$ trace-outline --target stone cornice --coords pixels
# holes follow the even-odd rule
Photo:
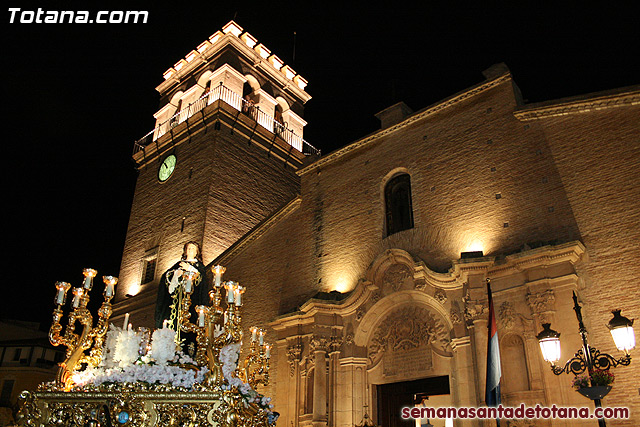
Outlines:
[[[210,263],[209,265],[216,265],[228,263],[228,261],[244,250],[249,245],[267,232],[270,228],[299,207],[301,203],[301,197],[297,196],[279,210],[269,217],[268,217],[251,230],[224,252]]]
[[[633,86],[629,88],[624,88],[615,93],[602,94],[602,95],[595,94],[588,98],[582,97],[579,99],[567,99],[535,104],[519,109],[514,112],[514,116],[521,121],[528,121],[590,112],[613,108],[640,105],[640,86]]]
[[[497,86],[506,81],[511,80],[511,73],[506,73],[494,79],[480,84],[479,84],[414,114],[398,124],[374,133],[350,144],[343,148],[322,157],[317,161],[297,172],[298,175],[302,175],[327,165],[347,154],[359,149],[370,145],[383,137],[408,126],[431,115],[441,111]]]
[[[272,66],[267,59],[261,57],[255,50],[250,48],[241,40],[236,36],[230,33],[222,35],[218,41],[210,46],[201,53],[197,53],[194,59],[157,86],[156,90],[162,95],[189,78],[194,74],[201,71],[202,67],[206,67],[211,62],[215,60],[217,55],[225,49],[230,46],[243,55],[248,64],[252,64],[257,69],[259,69],[280,85],[284,90],[289,92],[304,104],[312,98],[305,90],[301,89],[291,80],[286,78],[283,73]]]

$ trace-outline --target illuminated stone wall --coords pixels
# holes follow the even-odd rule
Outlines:
[[[584,114],[546,118],[532,121],[543,129],[569,201],[589,256],[580,274],[587,287],[582,294],[585,304],[585,313],[590,342],[601,350],[613,355],[621,355],[614,345],[606,325],[611,318],[611,309],[622,309],[622,313],[630,319],[640,319],[640,265],[637,261],[640,257],[640,152],[640,106],[592,111]],[[636,425],[640,411],[640,396],[637,392],[640,374],[637,364],[638,350],[634,350],[635,359],[630,367],[615,369],[616,381],[610,394],[605,400],[605,404],[629,406],[633,420],[627,423],[619,422],[615,425]],[[572,318],[567,327],[576,327]],[[636,99],[640,99],[636,91]]]
[[[184,136],[175,149],[177,165],[173,176],[164,183],[159,183],[157,176],[159,160],[152,161],[140,169],[128,229],[120,275],[120,282],[117,288],[120,299],[127,293],[136,295],[118,304],[115,319],[130,310],[133,324],[149,326],[153,323],[153,310],[158,282],[162,273],[179,259],[185,242],[192,240],[202,243],[204,263],[208,263],[265,218],[299,193],[299,178],[291,167],[285,168],[279,159],[269,158],[264,150],[254,145],[247,145],[247,138],[241,135],[232,136],[227,127],[217,132],[211,122],[206,133],[201,130],[188,142]],[[157,268],[155,278],[152,282],[139,286],[143,272],[145,253],[157,249]]]
[[[581,346],[570,293],[577,290],[582,300],[596,346],[618,356],[605,325],[611,317],[610,310],[619,306],[629,318],[637,317],[639,271],[634,262],[638,247],[637,202],[638,139],[637,109],[629,106],[586,115],[574,115],[561,119],[532,120],[513,113],[524,109],[516,103],[511,79],[503,75],[415,114],[398,126],[390,127],[320,159],[301,171],[301,199],[284,214],[278,214],[273,224],[245,237],[242,246],[217,260],[228,267],[228,275],[248,286],[243,316],[247,324],[279,326],[289,316],[320,291],[357,291],[359,281],[368,280],[372,264],[389,250],[402,250],[436,274],[454,278],[458,274],[450,269],[463,251],[482,250],[489,261],[468,264],[469,273],[448,296],[449,319],[464,317],[453,333],[459,349],[471,346],[451,367],[459,382],[451,397],[457,403],[482,404],[486,348],[485,277],[494,277],[496,311],[500,313],[499,333],[504,335],[504,372],[519,371],[520,377],[504,383],[504,396],[506,403],[585,405],[589,403],[570,388],[571,376],[555,377],[542,359],[534,337],[543,321],[551,321],[563,336],[563,361],[569,358]],[[267,390],[273,394],[287,424],[297,419],[300,425],[322,425],[308,410],[309,390],[314,386],[307,377],[315,356],[309,353],[310,337],[327,326],[318,316],[299,322],[297,329],[269,330],[268,341],[279,338],[273,357],[274,381]],[[328,381],[336,380],[327,397],[329,425],[349,425],[360,420],[362,403],[376,404],[370,388],[381,379],[377,373],[349,359],[359,356],[341,348],[335,360],[327,355]],[[383,188],[386,181],[398,172],[410,173],[415,228],[385,237]],[[621,398],[639,379],[632,368],[619,368],[617,372],[621,387],[611,395],[609,406],[624,402],[634,410],[638,403]],[[570,241],[583,241],[586,252],[567,263],[555,259],[554,251]],[[303,342],[299,376],[289,376],[292,338],[300,335]],[[350,321],[342,316],[334,320],[343,334]],[[634,425],[632,421],[609,421],[613,425]],[[356,407],[348,406],[347,397],[355,399]],[[552,425],[571,425],[559,420]],[[503,261],[508,253],[515,259]]]

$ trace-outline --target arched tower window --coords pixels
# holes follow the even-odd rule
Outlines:
[[[394,177],[387,182],[384,193],[385,197],[386,219],[386,235],[388,236],[397,232],[413,228],[414,226],[412,208],[410,174],[401,174]]]

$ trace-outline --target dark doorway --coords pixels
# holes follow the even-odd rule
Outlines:
[[[406,427],[415,426],[415,420],[411,419],[407,420],[403,420],[400,415],[403,407],[407,406],[411,407],[420,402],[426,397],[446,394],[450,394],[449,380],[449,376],[440,376],[425,379],[388,384],[376,385],[377,403],[377,424],[383,427]]]

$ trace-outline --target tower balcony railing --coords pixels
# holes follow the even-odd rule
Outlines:
[[[291,146],[306,155],[320,155],[320,151],[314,147],[286,126],[286,123],[280,122],[263,111],[256,105],[249,101],[244,99],[238,94],[225,86],[221,84],[212,89],[165,121],[161,123],[141,138],[134,142],[133,155],[142,150],[148,145],[161,137],[175,127],[217,100],[221,100],[250,117],[267,130],[278,135]]]

